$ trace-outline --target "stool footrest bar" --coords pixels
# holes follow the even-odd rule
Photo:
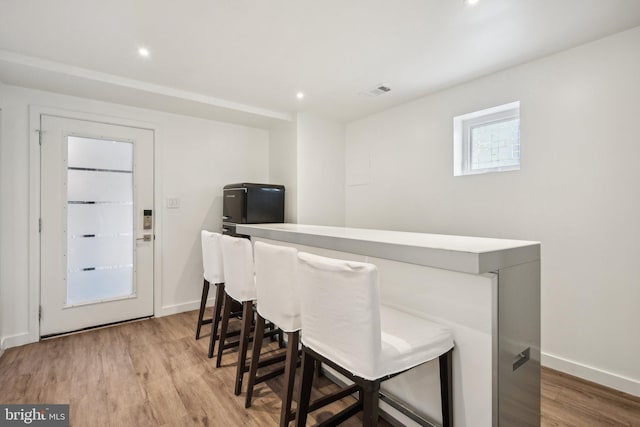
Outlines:
[[[321,427],[336,426],[345,421],[354,415],[361,411],[363,406],[361,401],[359,401],[340,412],[334,415],[328,419],[318,424],[317,423],[317,427]]]
[[[255,381],[254,383],[257,384],[268,380],[276,377],[280,375],[284,374],[285,369],[284,367],[280,367],[262,375],[260,375],[256,376]]]
[[[332,403],[343,398],[359,391],[359,387],[356,383],[354,385],[346,387],[332,394],[325,396],[314,401],[310,403],[309,408],[309,412],[311,412],[322,407]]]
[[[259,369],[260,368],[274,364],[286,360],[286,353],[282,353],[282,354],[275,355],[271,357],[259,360],[258,365]]]

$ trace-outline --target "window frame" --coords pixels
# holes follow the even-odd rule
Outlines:
[[[521,163],[521,148],[518,165],[500,166],[477,169],[472,169],[471,164],[472,151],[471,131],[475,128],[483,126],[512,120],[516,119],[520,120],[520,102],[518,101],[458,116],[454,117],[454,176],[460,176],[519,170]]]

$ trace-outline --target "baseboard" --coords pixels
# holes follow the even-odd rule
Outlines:
[[[639,397],[640,397],[640,381],[619,375],[563,358],[558,356],[543,352],[541,359],[542,365],[604,386]]]
[[[155,317],[161,317],[199,309],[200,305],[200,300],[195,300],[197,301],[192,301],[178,304],[168,305],[162,306],[158,312],[154,313]],[[216,298],[209,298],[207,301],[207,307],[212,307]]]
[[[39,337],[35,337],[28,333],[21,333],[23,334],[18,334],[10,336],[3,337],[1,342],[0,347],[3,351],[6,349],[36,342],[39,340]]]

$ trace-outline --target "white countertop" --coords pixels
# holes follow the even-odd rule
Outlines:
[[[540,260],[540,242],[420,233],[354,228],[295,224],[283,224],[238,224],[236,229],[237,233],[263,238],[371,256],[450,270],[479,274],[494,271],[511,266]]]

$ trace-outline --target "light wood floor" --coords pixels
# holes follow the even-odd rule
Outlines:
[[[278,425],[280,403],[279,397],[281,377],[256,386],[253,408],[244,409],[244,393],[237,398],[232,392],[235,352],[228,353],[223,360],[223,367],[216,369],[213,361],[206,358],[209,337],[194,341],[196,311],[161,318],[145,320],[52,339],[41,342],[7,350],[0,360],[0,403],[71,403],[71,426],[259,426]],[[544,368],[542,386],[542,426],[640,426],[640,399],[601,387]],[[310,420],[314,422],[327,418],[331,412],[346,406],[349,402],[341,402],[314,415]],[[319,379],[315,395],[328,393],[336,387],[326,379]],[[357,426],[359,419],[350,419],[344,426]]]

